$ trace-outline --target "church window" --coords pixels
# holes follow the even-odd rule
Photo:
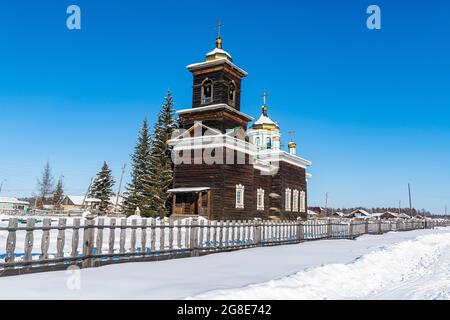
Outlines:
[[[207,80],[203,82],[201,91],[202,97],[202,104],[207,104],[212,102],[213,92],[213,85],[211,80],[207,79]]]
[[[285,211],[291,211],[291,204],[292,200],[291,198],[292,194],[291,189],[287,188],[285,191]]]
[[[271,149],[272,147],[272,139],[268,137],[267,139],[266,137],[266,145],[267,149]]]
[[[259,146],[260,144],[260,137],[256,137],[255,140],[255,145]]]
[[[244,191],[245,187],[243,185],[239,184],[240,185],[236,185],[236,208],[243,209],[244,207]]]
[[[264,210],[264,189],[258,188],[257,191],[257,210],[260,211]]]
[[[292,209],[293,212],[298,212],[299,206],[299,192],[298,190],[294,190],[293,192]]]
[[[305,191],[301,191],[300,194],[300,212],[306,212],[306,195]]]
[[[236,88],[234,83],[232,81],[229,86],[228,97],[228,99],[231,104],[234,104],[235,100]]]

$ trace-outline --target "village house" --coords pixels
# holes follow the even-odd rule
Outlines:
[[[82,196],[66,195],[63,200],[61,204],[63,211],[73,211],[89,209],[97,209],[101,201],[100,199]],[[113,210],[115,206],[117,200],[116,196],[112,196],[109,200],[111,210]],[[119,196],[118,202],[118,206],[117,210],[120,211],[124,200],[123,196]]]
[[[21,201],[16,198],[12,197],[0,197],[0,210],[26,210],[31,207],[30,206],[29,202],[23,201]]]
[[[173,148],[175,164],[173,189],[168,190],[173,199],[172,216],[200,215],[210,219],[224,219],[235,220],[259,218],[266,219],[307,219],[307,181],[310,176],[306,170],[312,163],[298,156],[296,143],[292,140],[288,144],[288,152],[281,149],[280,125],[269,118],[266,93],[259,118],[250,126],[254,118],[241,111],[242,81],[248,73],[236,65],[230,54],[222,49],[222,40],[219,36],[216,40],[216,48],[207,54],[204,62],[192,64],[187,67],[193,76],[192,108],[177,111],[180,118],[181,128],[185,130],[169,141]]]
[[[370,213],[365,210],[361,209],[358,209],[351,212],[351,213],[347,215],[348,218],[363,219],[369,219],[373,216]]]

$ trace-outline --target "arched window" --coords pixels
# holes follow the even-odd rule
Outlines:
[[[213,84],[211,80],[210,79],[206,79],[202,84],[201,91],[201,103],[203,104],[207,104],[212,102],[213,94]]]
[[[272,147],[272,139],[268,137],[267,139],[266,137],[266,145],[267,149],[271,149]]]
[[[260,137],[256,137],[255,140],[255,145],[259,146],[260,144]]]
[[[235,100],[236,90],[235,84],[232,82],[231,81],[228,87],[228,99],[230,103],[230,104],[234,104]]]

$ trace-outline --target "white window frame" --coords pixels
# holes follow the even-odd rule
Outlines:
[[[300,212],[306,212],[306,195],[305,191],[302,190],[300,193]]]
[[[236,208],[239,209],[243,209],[244,207],[244,198],[245,186],[241,184],[237,184],[239,185],[236,185]]]
[[[286,188],[285,193],[285,211],[292,211],[292,207],[291,206],[292,201],[291,197],[292,195],[292,190],[290,188]]]
[[[292,211],[295,212],[299,212],[299,190],[295,189],[294,191],[293,189],[293,194],[292,199],[293,197],[292,204]]]
[[[263,211],[264,209],[264,193],[265,193],[264,189],[260,188],[258,188],[257,191],[257,210],[259,211]]]

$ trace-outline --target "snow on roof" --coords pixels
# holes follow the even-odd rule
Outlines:
[[[222,49],[216,48],[214,50],[206,54],[208,55],[206,55],[207,57],[211,56],[215,56],[217,54],[222,54],[227,56],[231,59],[232,59],[231,55],[229,53]]]
[[[218,104],[208,105],[206,106],[193,108],[178,110],[177,113],[179,115],[196,113],[220,109],[226,109],[231,112],[235,113],[245,118],[250,121],[254,120],[254,118],[242,112],[238,111],[238,110],[223,103]]]
[[[188,187],[184,188],[177,188],[168,190],[169,193],[181,193],[196,192],[200,192],[210,190],[210,188],[208,187]]]
[[[346,215],[342,212],[334,212],[334,215],[341,216],[339,217],[343,217]]]
[[[366,216],[370,216],[372,215],[368,212],[362,209],[357,209],[359,210],[353,210],[355,211],[351,212],[351,215],[358,214],[358,213]]]
[[[79,196],[67,195],[66,197],[75,205],[79,206],[83,205],[83,201],[85,197],[86,196]],[[101,202],[101,200],[96,198],[92,198],[86,197],[85,202],[86,203],[96,203]]]
[[[0,203],[6,203],[17,204],[21,204],[28,205],[29,203],[29,202],[17,200],[19,199],[12,197],[0,197]]]
[[[256,125],[271,124],[277,126],[278,128],[278,124],[273,121],[267,116],[263,114],[261,114],[261,115],[257,121],[253,124]]]
[[[219,59],[207,61],[205,62],[196,63],[188,65],[187,68],[188,70],[192,71],[206,67],[209,67],[223,64],[227,64],[239,72],[244,76],[247,76],[248,74],[247,72],[237,66],[227,58],[219,58]]]
[[[317,215],[319,214],[311,210],[308,210],[307,213],[309,215]]]

